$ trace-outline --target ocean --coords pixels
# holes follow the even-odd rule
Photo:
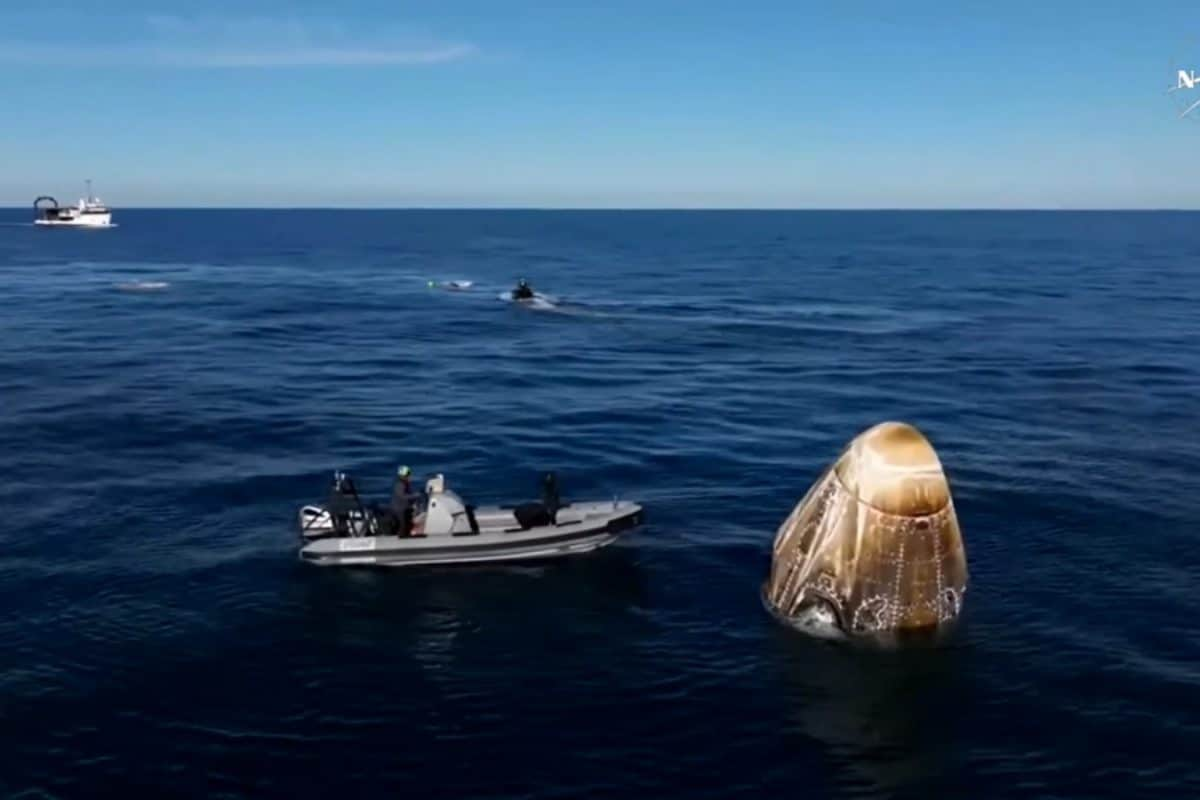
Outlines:
[[[0,626],[0,792],[3,796],[600,798],[1195,797],[1200,790],[1200,549],[1196,546],[1200,465],[1200,215],[1181,212],[680,212],[116,210],[112,231],[35,230],[30,209],[0,210]],[[776,623],[759,601],[776,527],[850,438],[884,419],[913,423],[929,437],[947,470],[972,573],[960,631],[942,648],[880,653],[808,639]],[[540,565],[406,571],[320,569],[297,559],[296,508],[324,498],[333,470],[347,470],[371,496],[386,496],[398,464],[437,473],[473,503],[535,499],[542,470],[557,470],[565,499],[628,497],[646,505],[646,525],[589,557]],[[517,307],[499,297],[522,276],[555,301],[541,310]],[[428,284],[473,280],[461,293]]]

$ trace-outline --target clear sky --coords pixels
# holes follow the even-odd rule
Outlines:
[[[442,0],[420,4],[383,0],[205,0],[5,2],[0,5],[0,205],[25,205],[40,193],[74,199],[87,177],[113,206],[415,206],[896,208],[901,207],[1200,208],[1200,116],[1181,119],[1169,87],[1180,64],[1200,70],[1200,5],[1180,2],[907,0],[559,1]]]

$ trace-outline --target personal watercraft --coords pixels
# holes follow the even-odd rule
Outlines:
[[[516,287],[511,291],[511,298],[515,301],[533,300],[535,296],[535,292],[525,279],[521,279]]]

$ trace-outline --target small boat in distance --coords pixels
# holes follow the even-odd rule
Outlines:
[[[80,199],[77,205],[72,207],[60,207],[56,199],[49,196],[41,196],[34,200],[35,217],[34,224],[43,226],[101,228],[112,227],[111,210],[92,194],[91,181],[87,180],[87,196]]]

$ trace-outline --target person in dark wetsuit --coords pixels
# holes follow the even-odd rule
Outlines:
[[[525,279],[521,279],[516,287],[511,294],[513,300],[521,300],[532,299],[534,296],[534,292]]]
[[[391,510],[401,522],[401,528],[400,535],[405,537],[412,535],[414,515],[414,502],[416,498],[411,489],[411,470],[406,466],[402,466],[398,469],[391,502]]]
[[[352,531],[351,520],[353,512],[359,509],[356,490],[350,478],[343,473],[335,472],[326,509],[329,515],[335,533],[340,536],[351,535]]]
[[[550,516],[551,520],[556,522],[558,512],[562,504],[558,486],[557,477],[554,472],[548,472],[543,476],[542,487],[543,485],[542,502]]]

